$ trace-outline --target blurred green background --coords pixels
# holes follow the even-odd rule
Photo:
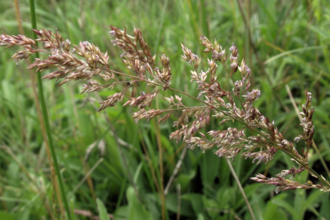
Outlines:
[[[205,65],[207,56],[200,52],[204,49],[199,43],[199,36],[206,36],[211,40],[216,39],[228,50],[233,42],[239,50],[240,59],[244,58],[252,70],[253,86],[261,90],[261,96],[257,103],[259,110],[273,121],[287,139],[291,140],[301,132],[299,121],[288,95],[288,86],[299,109],[304,102],[305,88],[313,93],[315,141],[326,164],[330,161],[329,135],[330,117],[330,73],[329,47],[330,43],[330,1],[312,0],[296,1],[254,0],[183,0],[179,1],[125,0],[120,1],[102,0],[89,1],[83,0],[36,0],[37,24],[39,29],[57,30],[74,44],[84,41],[88,41],[109,52],[111,69],[128,73],[119,56],[122,52],[111,45],[109,33],[109,24],[119,28],[126,27],[129,34],[133,34],[133,27],[141,29],[153,53],[159,56],[164,53],[170,58],[174,81],[171,86],[197,96],[196,85],[190,83],[190,67],[181,57],[180,42],[202,57]],[[242,196],[225,160],[214,155],[213,151],[203,152],[198,149],[184,151],[185,145],[168,139],[172,130],[173,117],[165,125],[157,125],[155,120],[135,123],[131,116],[135,109],[125,107],[109,108],[102,112],[96,112],[101,100],[120,89],[80,95],[83,86],[81,82],[71,82],[59,87],[56,81],[43,81],[44,89],[54,142],[67,194],[67,199],[75,213],[75,219],[153,219],[162,219],[162,209],[164,219],[252,219]],[[15,47],[8,49],[0,48],[0,220],[63,219],[51,178],[51,174],[33,96],[33,84],[26,68],[27,62],[17,64],[9,57],[19,49]],[[248,179],[259,172],[272,177],[282,170],[295,166],[286,155],[278,152],[273,160],[266,164],[256,165],[237,156],[232,163],[251,205],[256,219],[295,219],[330,219],[330,205],[329,194],[314,190],[297,190],[274,193],[275,187],[256,183]],[[12,35],[21,34],[14,1],[0,1],[0,32]],[[32,37],[30,21],[29,1],[18,0],[23,31],[28,37]],[[329,174],[320,161],[318,154],[311,150],[310,163],[314,169],[329,179]],[[228,89],[232,86],[224,72],[219,71],[218,79],[223,88]],[[182,154],[183,161],[165,196],[164,191]],[[303,183],[312,178],[304,172],[295,178]],[[224,129],[228,124],[219,126],[217,122],[211,122],[210,129]],[[160,108],[166,108],[168,104],[159,99],[153,104]],[[199,104],[184,97],[184,102],[188,107]],[[87,149],[92,149],[88,155],[88,161],[84,163]],[[105,153],[102,159],[99,147],[104,147]],[[297,145],[298,151],[304,145]]]

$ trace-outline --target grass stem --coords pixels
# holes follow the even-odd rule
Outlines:
[[[58,178],[59,186],[63,201],[65,209],[67,213],[67,219],[71,220],[71,216],[69,206],[67,200],[63,181],[59,168],[56,154],[53,143],[50,127],[48,115],[45,102],[43,91],[43,87],[41,79],[41,74],[39,71],[37,74],[38,93],[39,97],[40,104],[47,135],[52,157],[57,178]],[[36,15],[35,10],[35,5],[34,0],[29,0],[31,19],[31,23],[32,29],[37,29]],[[35,39],[37,38],[36,33],[33,32],[33,36]],[[36,58],[39,58],[39,53],[36,53]]]

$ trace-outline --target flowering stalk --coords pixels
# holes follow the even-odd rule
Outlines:
[[[49,123],[48,115],[45,102],[43,91],[43,87],[42,82],[40,78],[42,73],[37,72],[37,80],[38,88],[39,92],[38,93],[41,109],[42,110],[43,120],[48,139],[48,144],[51,154],[53,162],[50,161],[50,163],[53,163],[56,176],[58,180],[59,186],[59,191],[60,189],[62,199],[58,195],[58,200],[60,207],[62,217],[64,217],[64,213],[62,210],[62,200],[66,211],[67,217],[70,220],[71,220],[71,216],[68,204],[64,187],[63,181],[58,164],[54,146],[53,143],[52,136]],[[31,44],[36,48],[39,46],[32,39],[31,41],[23,35],[20,35],[20,39],[16,39],[20,42],[24,44],[25,49],[22,54],[17,54],[17,60],[25,59],[31,55],[35,53],[36,60],[39,57],[38,50],[34,50],[31,48]],[[31,19],[31,23],[32,29],[36,29],[37,27],[35,8],[34,0],[29,0]],[[58,190],[55,183],[54,184],[56,191]],[[36,38],[35,32],[32,37]],[[0,43],[1,46],[1,40]],[[52,169],[52,164],[51,167]]]
[[[246,158],[251,158],[253,163],[267,162],[272,159],[277,151],[282,151],[291,157],[298,167],[283,171],[274,178],[268,178],[260,174],[250,178],[256,181],[277,186],[277,191],[282,190],[301,188],[316,188],[326,192],[330,192],[330,183],[322,176],[309,167],[307,155],[309,149],[313,142],[314,127],[312,120],[314,109],[311,108],[312,93],[306,91],[306,102],[301,113],[304,117],[302,124],[303,134],[298,136],[294,141],[305,140],[306,148],[299,154],[292,142],[286,140],[270,120],[265,116],[254,106],[254,102],[260,97],[261,93],[259,89],[251,89],[251,71],[244,61],[239,62],[238,50],[234,44],[229,48],[229,55],[216,40],[213,44],[205,37],[201,37],[201,43],[205,48],[204,52],[212,55],[208,60],[206,69],[200,69],[201,59],[189,49],[182,44],[183,58],[195,68],[191,72],[191,82],[197,83],[198,96],[196,97],[171,87],[172,74],[169,59],[164,54],[160,57],[161,67],[156,64],[156,55],[152,55],[149,46],[144,40],[142,33],[139,29],[134,29],[134,36],[127,35],[126,29],[122,30],[111,26],[110,35],[115,39],[111,42],[123,50],[121,57],[127,68],[131,70],[131,75],[111,70],[108,61],[108,53],[102,53],[98,47],[88,42],[82,42],[77,46],[72,47],[69,40],[64,40],[58,32],[53,33],[45,30],[34,30],[38,37],[37,41],[45,42],[43,48],[35,47],[35,41],[20,35],[16,36],[0,35],[0,45],[10,47],[16,45],[22,46],[26,49],[13,55],[13,59],[17,61],[24,59],[37,51],[50,53],[46,59],[37,59],[27,68],[39,71],[56,69],[42,78],[62,80],[60,85],[73,80],[83,80],[87,82],[84,86],[82,93],[111,89],[119,85],[123,86],[121,91],[108,97],[102,102],[99,111],[103,110],[127,99],[123,105],[129,105],[138,109],[133,115],[136,122],[142,119],[151,119],[159,116],[158,123],[164,123],[170,118],[173,112],[179,112],[179,118],[172,124],[177,129],[170,134],[170,139],[186,142],[190,148],[198,147],[204,151],[213,148],[217,148],[215,154],[220,157],[233,158],[239,153]],[[218,120],[220,125],[229,120],[237,121],[244,126],[240,128],[228,128],[224,130],[211,130],[206,133],[198,132],[208,125],[211,119]],[[177,95],[164,98],[168,101],[169,105],[168,109],[154,109],[150,107],[155,97],[160,95],[163,90],[172,90]],[[233,81],[232,91],[223,89],[217,79],[217,73],[218,65],[222,65],[227,73]],[[289,175],[295,175],[306,170],[321,182],[314,185],[310,180],[305,184],[301,184],[285,177]],[[199,106],[191,107],[185,106],[181,94],[200,102]],[[257,135],[246,136],[244,132],[248,129]],[[148,91],[142,91],[140,83],[145,83]],[[234,81],[234,75],[238,75],[241,79]],[[227,69],[228,61],[231,65]]]

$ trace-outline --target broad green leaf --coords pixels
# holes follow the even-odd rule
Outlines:
[[[130,186],[127,190],[126,194],[128,202],[128,220],[152,220],[152,218],[150,212],[146,210],[146,209],[143,203],[141,203],[137,197],[133,188],[133,187]]]
[[[298,220],[302,219],[306,211],[306,208],[304,206],[304,201],[306,201],[306,190],[302,189],[298,189],[294,191],[295,196],[294,197],[294,205],[295,213],[296,215],[294,219]]]
[[[122,206],[118,208],[115,211],[114,215],[114,219],[119,220],[126,220],[128,216],[128,206]]]
[[[291,204],[284,200],[284,199],[286,196],[286,194],[282,194],[285,196],[281,196],[283,195],[281,194],[276,196],[269,202],[273,202],[272,203],[277,205],[281,207],[290,213],[294,218],[295,219],[297,219],[298,216],[295,211]]]
[[[279,220],[277,219],[286,220],[287,218],[286,213],[275,203],[272,202],[272,199],[271,201],[267,203],[266,207],[263,214],[263,218],[266,220]],[[277,199],[285,200],[286,194],[281,194],[275,197],[279,197]]]
[[[97,203],[98,209],[100,220],[110,220],[110,219],[108,215],[107,211],[103,203],[100,199],[97,198]]]
[[[321,207],[320,210],[320,215],[324,217],[324,219],[330,219],[330,211],[329,213],[330,201],[329,194],[327,194],[322,197],[322,201],[320,207]]]
[[[175,182],[176,184],[174,185],[180,184],[181,189],[183,192],[187,190],[186,189],[190,186],[191,181],[195,176],[196,175],[196,171],[192,169],[191,168],[188,172],[184,173],[180,173],[177,177]]]
[[[309,194],[308,198],[305,200],[304,201],[303,205],[304,209],[306,209],[311,206],[317,202],[319,201],[317,200],[321,200],[323,195],[324,195],[324,192],[323,192],[319,190],[313,190],[311,194]]]
[[[205,208],[208,215],[213,219],[217,216],[219,215],[218,211],[214,211],[218,209],[218,205],[219,205],[215,200],[211,199],[209,199],[205,196],[203,196],[203,204]]]

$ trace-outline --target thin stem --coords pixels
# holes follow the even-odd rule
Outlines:
[[[16,17],[19,29],[19,32],[23,35],[24,35],[24,31],[22,25],[21,16],[20,11],[18,5],[18,3],[19,5],[18,0],[14,0],[15,5]]]
[[[226,159],[228,165],[230,169],[232,174],[238,185],[239,189],[240,190],[243,197],[248,208],[252,218],[254,220],[256,219],[254,215],[253,211],[248,200],[244,191],[237,176],[235,171],[232,166],[230,161],[228,160],[230,159]]]
[[[45,143],[46,152],[51,172],[51,183],[52,183],[55,190],[55,193],[58,200],[60,212],[63,217],[64,215],[64,211],[60,193],[59,190],[58,184],[55,178],[54,167],[51,156],[49,145],[45,128],[45,125],[42,117],[42,113],[38,100],[38,93],[35,86],[36,82],[36,78],[35,73],[31,70],[29,70],[29,74],[31,82],[31,86],[32,88],[34,101],[36,105],[36,107],[39,123],[40,121],[40,126],[43,139]],[[21,35],[25,35],[24,30],[22,26],[22,20],[19,8],[19,5],[18,0],[15,0],[15,5],[17,22],[19,27],[19,30]],[[29,57],[26,61],[29,66],[31,63],[31,58]],[[53,213],[51,212],[49,213],[52,219],[54,219]],[[55,197],[54,199],[53,195],[51,200],[55,203],[54,201]]]
[[[67,200],[63,182],[60,172],[57,159],[56,154],[53,143],[47,111],[43,92],[43,87],[41,79],[41,74],[39,71],[37,74],[37,81],[39,93],[39,99],[43,116],[43,120],[44,120],[50,148],[53,161],[56,174],[57,178],[58,178],[59,186],[61,193],[63,201],[67,214],[67,219],[71,220],[71,216],[69,206]],[[37,29],[36,17],[35,10],[35,5],[34,0],[29,0],[30,9],[31,17],[31,21],[32,29]],[[37,37],[35,32],[33,32],[33,36],[36,40]],[[35,56],[39,59],[39,53],[37,52]]]
[[[177,218],[175,219],[180,220],[180,216],[181,204],[181,188],[180,184],[177,184],[177,189],[178,201],[177,214]]]
[[[94,165],[85,175],[84,177],[78,184],[71,193],[69,197],[70,201],[72,199],[74,198],[72,198],[74,194],[81,186],[90,176],[93,171],[102,163],[104,159],[102,158],[100,158]]]
[[[170,187],[181,166],[183,160],[187,151],[188,147],[186,146],[185,146],[180,156],[179,160],[176,165],[174,170],[165,188],[164,193],[166,195],[167,195]]]
[[[161,211],[162,215],[162,219],[165,220],[166,210],[165,196],[164,189],[164,179],[163,162],[163,156],[161,143],[160,136],[161,136],[160,133],[159,126],[155,121],[155,130],[157,143],[159,159],[160,177],[160,181],[159,185],[160,187],[159,192],[161,201],[162,209]]]

